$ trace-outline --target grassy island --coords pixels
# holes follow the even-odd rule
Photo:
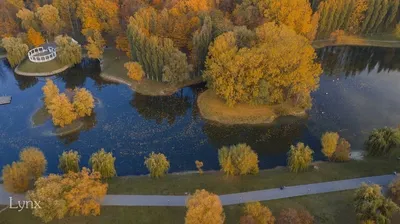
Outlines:
[[[262,105],[238,104],[233,107],[229,107],[226,103],[211,90],[207,90],[199,96],[197,101],[200,112],[203,117],[208,120],[219,122],[219,123],[231,125],[236,124],[267,124],[273,122],[277,117],[282,116],[305,116],[305,109],[295,108],[289,104],[285,103],[277,105]]]
[[[69,65],[66,66],[61,63],[57,60],[53,60],[48,62],[38,63],[31,62],[29,59],[26,59],[20,63],[15,69],[15,73],[25,76],[48,76],[60,73],[72,66],[73,65],[67,66]]]

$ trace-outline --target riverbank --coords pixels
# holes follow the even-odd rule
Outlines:
[[[139,82],[135,81],[128,77],[124,64],[130,60],[124,53],[113,49],[109,49],[104,52],[103,67],[102,73],[99,75],[105,80],[119,83],[127,85],[133,90],[143,95],[152,96],[168,96],[173,94],[184,87],[194,85],[203,82],[202,77],[196,77],[196,78],[179,83],[175,84],[164,83],[151,80],[145,79]]]
[[[333,39],[315,40],[313,41],[312,46],[317,49],[326,47],[331,46],[343,46],[347,45],[356,46],[362,46],[381,47],[385,47],[400,48],[400,40],[396,39],[393,35],[387,34],[385,35],[377,35],[368,37],[352,36],[343,36],[337,41]]]
[[[271,123],[280,116],[306,116],[305,109],[295,108],[285,103],[278,105],[257,105],[241,104],[237,104],[233,107],[226,106],[226,103],[211,90],[207,90],[200,94],[197,101],[200,113],[202,117],[208,120],[228,125],[241,124],[267,124]]]

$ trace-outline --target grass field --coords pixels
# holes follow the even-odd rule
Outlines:
[[[22,72],[31,73],[49,73],[59,69],[61,69],[65,66],[60,63],[56,60],[53,60],[48,62],[40,63],[36,63],[32,62],[28,59],[25,59],[23,62],[22,61],[18,67],[18,70]]]
[[[305,208],[313,215],[318,223],[342,223],[351,224],[356,223],[354,211],[352,204],[352,199],[353,191],[339,192],[324,194],[269,201],[262,203],[270,208],[275,216],[278,216],[282,208]],[[67,218],[57,221],[49,222],[52,224],[70,223],[79,224],[101,224],[112,223],[117,224],[122,223],[126,224],[131,223],[151,224],[155,223],[172,224],[183,224],[186,210],[184,207],[102,207],[101,215],[96,217],[73,217]],[[27,210],[20,212],[8,210],[0,214],[0,224],[25,223],[29,223],[36,224],[41,223],[39,219],[31,215],[31,211]],[[239,219],[242,214],[242,205],[237,205],[233,206],[225,206],[226,224],[234,223],[238,223]]]

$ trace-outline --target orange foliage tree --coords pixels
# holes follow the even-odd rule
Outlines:
[[[25,163],[21,162],[13,162],[11,166],[9,165],[4,166],[2,172],[2,176],[5,190],[12,193],[22,193],[28,190],[29,186],[29,179],[30,177],[29,172],[29,168]]]
[[[51,100],[51,102],[49,106],[48,106],[50,114],[52,115],[52,120],[54,124],[63,127],[66,125],[70,124],[77,118],[77,114],[75,113],[73,105],[65,94],[61,94],[56,96]]]
[[[136,81],[141,81],[143,78],[145,74],[143,70],[141,65],[139,63],[135,62],[128,62],[124,64],[124,66],[128,71],[128,76],[132,79]]]
[[[47,33],[48,36],[53,37],[60,32],[63,26],[63,23],[59,15],[59,12],[57,8],[51,5],[46,5],[39,7],[36,11],[36,15],[41,22],[41,26],[43,30]]]
[[[84,88],[78,88],[80,89],[75,89],[75,94],[73,100],[73,105],[78,117],[90,116],[92,113],[94,106],[94,99],[91,93],[91,92]]]
[[[277,224],[313,224],[314,222],[314,218],[308,211],[304,210],[297,210],[292,208],[288,208],[281,211],[279,216],[277,220]]]
[[[195,194],[188,199],[187,204],[187,211],[185,219],[185,224],[220,224],[224,223],[225,217],[223,212],[223,208],[220,200],[218,196],[212,193],[210,193],[203,189],[204,190],[196,190]]]
[[[28,33],[27,31],[27,36],[29,43],[35,47],[37,47],[43,44],[44,44],[45,41],[40,32],[35,31],[33,28],[29,28]]]
[[[244,207],[244,215],[241,219],[241,224],[246,224],[250,223],[259,224],[274,224],[275,222],[275,218],[272,214],[272,213],[268,207],[264,206],[259,202],[254,202],[252,203],[247,203]]]
[[[59,90],[58,88],[51,79],[46,79],[46,83],[42,88],[43,94],[44,92],[44,100],[46,108],[49,109],[52,101],[54,97],[58,96],[59,94]]]

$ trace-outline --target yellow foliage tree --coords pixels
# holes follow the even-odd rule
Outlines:
[[[58,88],[51,79],[46,79],[46,83],[42,88],[42,90],[44,94],[44,100],[46,108],[49,110],[51,103],[54,98],[59,95],[59,90]]]
[[[43,44],[44,44],[45,41],[40,32],[35,31],[33,28],[29,28],[28,33],[27,31],[27,36],[29,43],[35,47],[37,47]]]
[[[98,59],[102,58],[103,53],[104,51],[105,41],[102,36],[100,32],[96,30],[97,31],[94,31],[92,36],[87,37],[88,43],[85,48],[86,48],[88,52],[88,56],[91,58]]]
[[[365,12],[367,11],[368,7],[368,1],[366,0],[356,0],[356,4],[355,8],[352,12],[349,21],[348,28],[348,32],[352,34],[356,34],[360,32],[361,24],[364,21],[365,17]]]
[[[6,37],[2,39],[2,46],[7,52],[7,59],[11,66],[14,67],[20,63],[26,56],[28,52],[29,48],[27,44],[25,44],[21,38],[7,37]]]
[[[31,28],[36,30],[40,29],[39,28],[34,12],[30,11],[29,9],[23,8],[24,9],[20,9],[16,15],[21,21],[21,25],[27,32]]]
[[[339,137],[338,133],[334,132],[327,132],[325,133],[324,133],[321,139],[322,149],[322,153],[329,159],[331,159],[336,149],[337,144],[339,139]]]
[[[66,174],[71,171],[72,172],[79,172],[79,166],[80,156],[77,151],[69,150],[71,151],[63,152],[62,154],[59,158],[59,163],[58,167],[62,172]]]
[[[117,49],[122,51],[125,52],[128,57],[131,57],[131,50],[130,50],[128,38],[124,35],[119,35],[116,39],[116,47]]]
[[[75,113],[73,105],[65,94],[61,94],[56,96],[51,100],[51,102],[49,106],[48,106],[50,114],[52,115],[52,120],[54,124],[63,127],[66,125],[70,124],[77,118],[77,114]]]
[[[145,74],[143,70],[141,65],[139,63],[135,62],[128,62],[124,64],[124,66],[128,71],[128,77],[136,81],[141,81],[143,78]]]
[[[29,169],[25,163],[21,162],[13,162],[11,166],[9,165],[4,166],[2,171],[2,175],[4,187],[6,191],[13,193],[22,193],[28,190],[29,184]]]
[[[62,176],[51,174],[47,177],[40,177],[35,183],[35,189],[27,194],[28,199],[34,201],[40,201],[41,209],[34,209],[32,213],[43,220],[44,222],[48,222],[54,219],[61,219],[67,215],[75,216],[82,215],[86,216],[91,215],[100,215],[100,202],[107,192],[108,184],[103,184],[100,180],[100,174],[97,172],[90,172],[88,168],[83,168],[81,172],[77,173],[71,172]]]
[[[230,175],[237,175],[256,174],[259,172],[258,161],[258,157],[256,153],[251,149],[251,147],[245,144],[239,144],[228,147],[222,147],[218,152],[218,156],[221,169],[225,174]]]
[[[295,146],[292,145],[288,153],[288,159],[287,161],[290,171],[296,173],[307,170],[309,167],[313,159],[313,156],[312,156],[314,152],[309,147],[304,145],[305,144],[300,142]]]
[[[51,5],[46,5],[39,7],[36,11],[36,15],[37,17],[41,22],[42,29],[46,32],[48,36],[53,37],[59,33],[63,26],[63,23],[59,15],[59,12],[57,8]]]
[[[203,174],[204,173],[202,169],[203,165],[203,162],[196,160],[195,163],[197,170],[198,168],[199,174]]]
[[[185,219],[185,224],[220,224],[224,223],[225,217],[220,199],[217,195],[210,193],[203,189],[204,190],[196,190],[195,194],[188,199],[187,204],[187,211]]]
[[[90,116],[92,113],[94,106],[94,99],[91,93],[91,92],[84,88],[77,88],[76,90],[75,88],[75,93],[73,101],[73,105],[78,117]]]
[[[116,175],[115,164],[115,160],[117,159],[113,156],[111,152],[107,153],[104,149],[99,150],[99,151],[92,154],[89,161],[89,165],[91,166],[93,171],[95,171],[99,172],[102,178],[110,178]]]
[[[78,0],[77,14],[82,22],[82,32],[87,38],[89,33],[97,31],[100,32],[104,31],[109,32],[118,27],[119,27],[118,14],[118,1],[112,0]]]
[[[29,173],[31,177],[36,180],[37,179],[43,175],[46,170],[47,162],[47,161],[44,155],[40,150],[40,149],[33,147],[29,147],[25,148],[21,151],[19,156],[21,161],[29,167]]]
[[[249,203],[245,204],[244,209],[244,217],[250,217],[250,219],[254,221],[253,223],[256,224],[274,224],[275,222],[275,218],[272,214],[272,213],[268,207],[264,206],[259,202],[252,202],[254,203]],[[241,221],[241,224],[245,224],[246,223]],[[248,218],[246,219],[243,220],[248,220]]]
[[[170,164],[167,158],[164,154],[160,153],[155,154],[157,153],[152,152],[149,156],[145,158],[145,163],[144,163],[150,172],[150,176],[154,178],[158,178],[163,176],[167,173],[169,168],[170,168]]]

